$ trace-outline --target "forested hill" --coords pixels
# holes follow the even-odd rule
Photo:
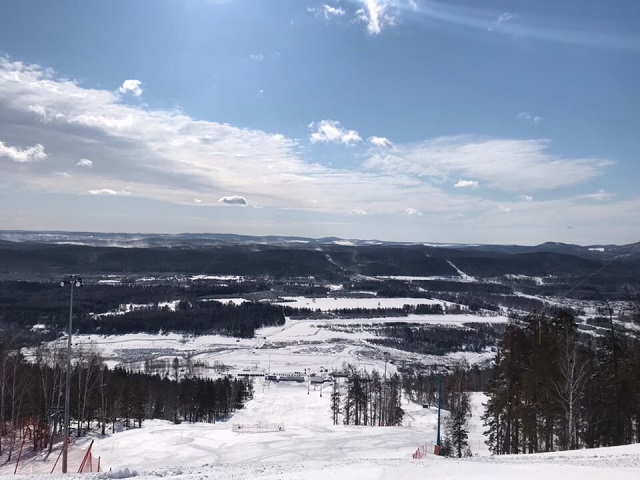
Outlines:
[[[287,244],[232,244],[209,246],[195,246],[131,248],[31,242],[5,242],[0,242],[0,275],[7,279],[32,275],[53,276],[69,273],[83,274],[100,273],[164,273],[211,274],[226,275],[313,276],[330,279],[356,274],[385,276],[459,276],[459,270],[474,277],[487,278],[505,275],[552,276],[575,278],[591,274],[606,265],[606,278],[637,284],[640,277],[640,258],[637,254],[624,256],[612,261],[608,257],[582,256],[555,251],[501,250],[495,247],[449,248],[420,245],[389,244],[385,245]]]

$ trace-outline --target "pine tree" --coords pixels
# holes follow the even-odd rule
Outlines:
[[[333,424],[336,425],[339,423],[339,416],[341,412],[340,405],[341,400],[340,391],[337,384],[337,380],[334,378],[332,391],[330,399],[331,399],[331,409],[333,421]]]
[[[467,390],[466,373],[463,367],[457,367],[454,372],[449,382],[448,401],[450,412],[446,427],[447,437],[451,442],[453,453],[451,454],[460,458],[468,447],[468,420],[471,413],[470,398]]]

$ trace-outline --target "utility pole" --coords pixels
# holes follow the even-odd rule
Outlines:
[[[438,405],[437,428],[437,436],[436,445],[434,448],[434,452],[436,455],[440,455],[441,443],[441,408],[442,386],[442,375],[438,374]]]
[[[68,453],[70,413],[70,392],[71,370],[72,333],[73,303],[73,297],[74,287],[80,287],[83,285],[82,281],[79,277],[71,276],[60,282],[61,287],[70,286],[70,301],[69,316],[68,333],[67,356],[66,374],[65,397],[64,424],[64,439],[62,455],[62,473],[67,473],[68,461]]]
[[[103,437],[105,434],[106,412],[105,414],[106,408],[104,393],[104,388],[106,385],[104,382],[104,366],[101,370],[101,375],[100,379],[101,385],[101,425],[101,432]]]

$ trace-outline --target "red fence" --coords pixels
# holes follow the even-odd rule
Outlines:
[[[15,423],[4,422],[0,424],[0,440],[2,447],[0,458],[0,475],[23,474],[39,474],[61,472],[62,468],[61,456],[63,448],[62,435],[56,436],[51,453],[48,448],[51,437],[50,431],[46,425],[40,423],[33,416]],[[100,459],[93,456],[92,451],[93,441],[87,449],[82,448],[72,441],[69,445],[67,467],[69,473],[100,472]]]

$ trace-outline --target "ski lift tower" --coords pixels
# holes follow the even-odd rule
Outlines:
[[[68,334],[67,355],[66,376],[65,395],[64,418],[64,436],[62,456],[62,473],[67,473],[68,459],[69,429],[70,399],[71,362],[72,338],[73,297],[74,287],[78,288],[83,285],[81,278],[74,276],[69,276],[59,283],[61,287],[70,286],[70,302],[69,315]]]

